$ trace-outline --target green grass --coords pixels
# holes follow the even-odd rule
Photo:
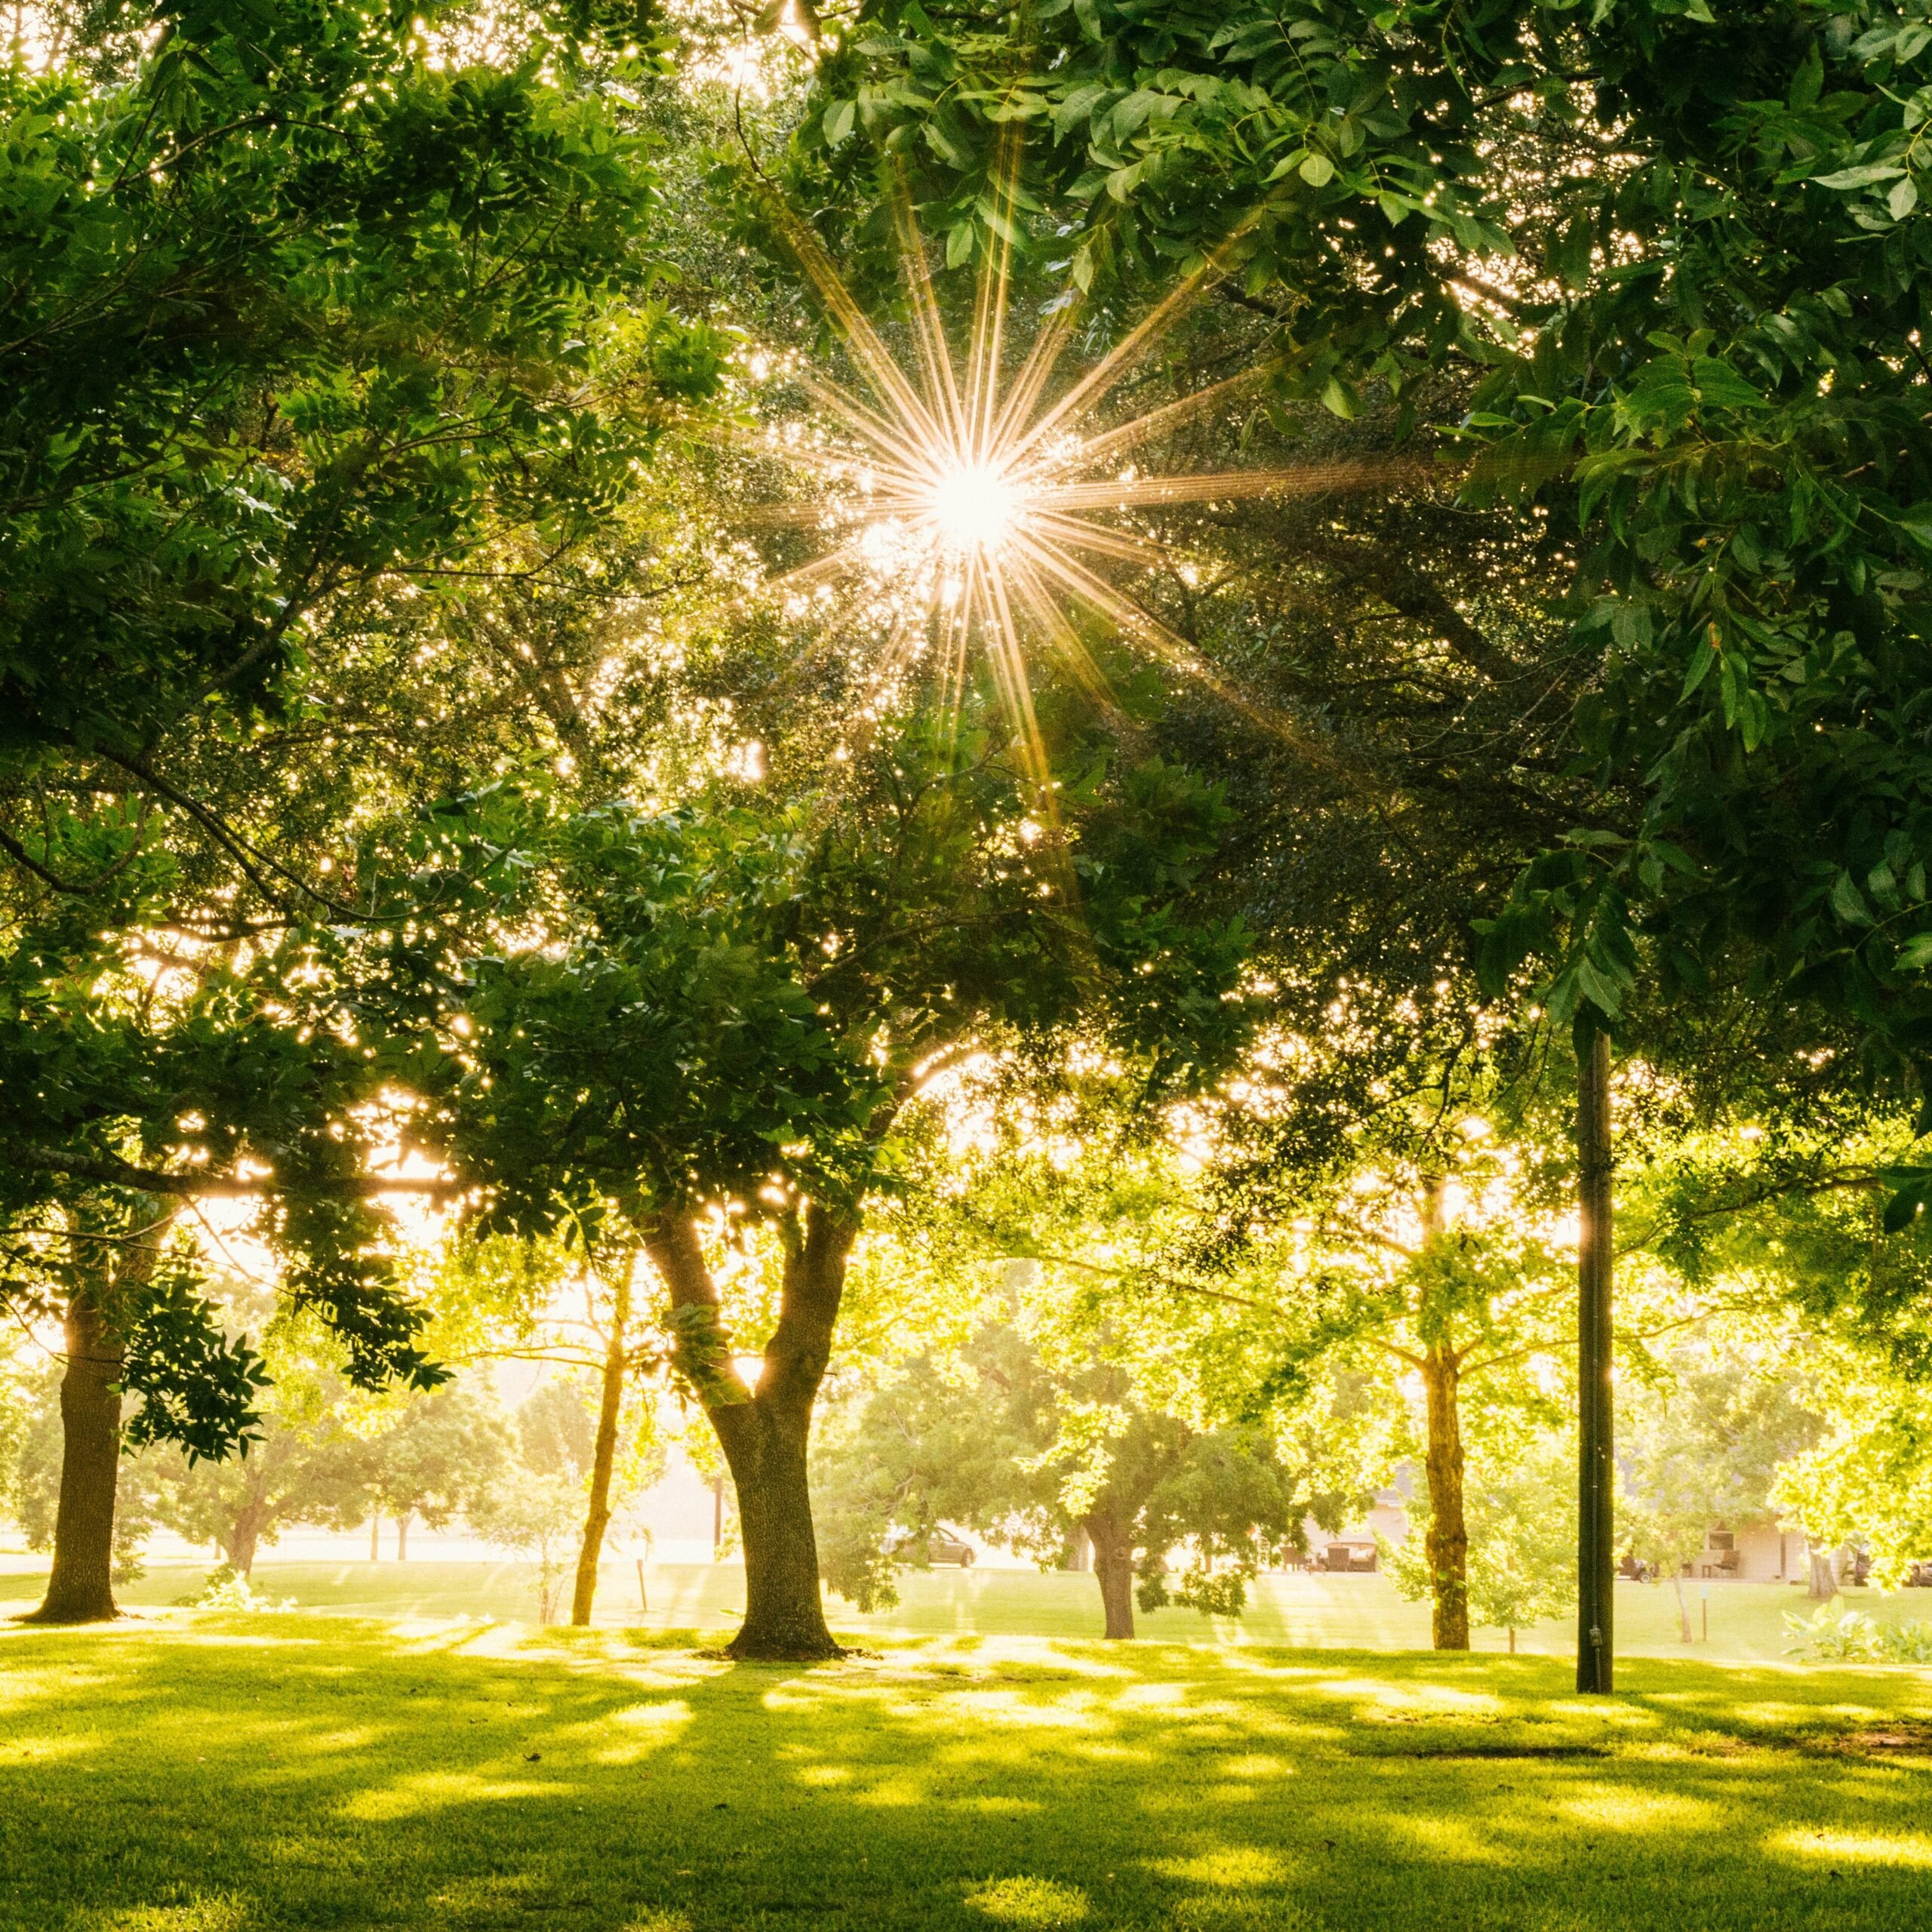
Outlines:
[[[728,1666],[643,1632],[541,1633],[502,1624],[385,1624],[296,1614],[223,1618],[173,1614],[91,1632],[0,1634],[0,1928],[36,1932],[269,1932],[319,1927],[552,1927],[613,1932],[1074,1926],[1199,1932],[1754,1928],[1922,1928],[1932,1908],[1932,1673],[1650,1662],[1626,1665],[1616,1700],[1577,1700],[1558,1661],[949,1636],[892,1643],[875,1656],[810,1669]]]
[[[1171,1608],[1140,1620],[1140,1634],[1173,1642],[1238,1641],[1395,1651],[1428,1647],[1427,1606],[1402,1602],[1385,1576],[1329,1577],[1317,1574],[1260,1579],[1247,1613],[1238,1623],[1208,1621],[1192,1611]],[[1101,1626],[1097,1589],[1090,1575],[981,1569],[905,1573],[899,1607],[869,1618],[835,1601],[831,1611],[840,1627],[872,1635],[1097,1636]],[[265,1556],[255,1571],[259,1590],[304,1608],[375,1617],[533,1618],[537,1601],[528,1569],[515,1563],[290,1562]],[[1619,1585],[1616,1604],[1621,1654],[1748,1663],[1777,1661],[1790,1643],[1783,1617],[1814,1609],[1800,1588],[1714,1582],[1709,1587],[1709,1637],[1687,1648],[1680,1642],[1675,1595],[1668,1586]],[[648,1614],[640,1614],[634,1564],[607,1564],[600,1585],[599,1621],[607,1625],[709,1630],[727,1628],[744,1602],[742,1573],[735,1565],[654,1565],[648,1575]],[[122,1595],[131,1607],[168,1605],[199,1590],[206,1567],[160,1565]],[[1906,1591],[1890,1598],[1864,1590],[1840,1601],[1883,1620],[1932,1619],[1932,1592]],[[1574,1626],[1565,1619],[1520,1634],[1519,1644],[1531,1653],[1571,1655]],[[38,1595],[39,1574],[0,1574],[0,1605]],[[1694,1629],[1701,1629],[1700,1584],[1687,1584]],[[1477,1632],[1478,1649],[1502,1651],[1503,1632]]]

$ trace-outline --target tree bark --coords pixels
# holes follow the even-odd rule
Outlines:
[[[823,1204],[811,1203],[790,1244],[783,1270],[779,1321],[764,1350],[755,1388],[748,1389],[735,1371],[716,1293],[692,1222],[681,1217],[661,1217],[645,1232],[645,1247],[669,1286],[678,1336],[672,1360],[712,1421],[731,1472],[737,1497],[747,1588],[746,1620],[725,1653],[738,1660],[811,1661],[843,1656],[826,1624],[806,1468],[813,1404],[826,1367],[857,1222]]]
[[[1081,1524],[1089,1538],[1092,1549],[1092,1567],[1099,1586],[1103,1607],[1106,1639],[1131,1639],[1135,1636],[1133,1547],[1131,1532],[1114,1515],[1095,1513],[1082,1518]]]
[[[1426,1419],[1426,1475],[1432,1511],[1424,1546],[1432,1589],[1432,1644],[1438,1651],[1468,1651],[1470,1647],[1467,1583],[1467,1538],[1464,1496],[1465,1456],[1460,1427],[1460,1362],[1453,1352],[1438,1343],[1429,1348],[1423,1361]]]
[[[1838,1579],[1835,1553],[1830,1551],[1813,1549],[1809,1555],[1807,1595],[1814,1601],[1828,1601],[1838,1594]]]
[[[614,1288],[611,1326],[603,1364],[599,1416],[595,1442],[587,1512],[577,1568],[571,1621],[574,1626],[588,1626],[591,1621],[604,1540],[611,1515],[610,1498],[615,1451],[627,1363],[626,1348],[630,1319],[632,1257],[626,1255]]]
[[[1674,1566],[1672,1578],[1680,1621],[1680,1641],[1686,1644],[1692,1644],[1694,1638],[1687,1604],[1683,1587],[1682,1566],[1680,1562]]]
[[[370,1561],[373,1563],[380,1560],[380,1531],[381,1520],[380,1512],[372,1513],[371,1522],[371,1533]]]
[[[1610,1694],[1614,1687],[1614,1489],[1612,1299],[1614,1169],[1610,1102],[1609,1038],[1598,1029],[1583,1029],[1578,1038],[1579,1082],[1576,1134],[1578,1169],[1580,1504],[1577,1688],[1582,1694]]]
[[[60,1390],[63,1452],[51,1570],[44,1601],[22,1621],[49,1624],[74,1624],[112,1620],[120,1614],[112,1593],[113,1537],[119,1458],[121,1345],[95,1294],[83,1291],[69,1300],[63,1324],[66,1364]]]
[[[265,1482],[259,1478],[251,1484],[248,1499],[233,1520],[223,1549],[230,1570],[245,1580],[251,1577],[262,1530],[266,1526],[269,1515]]]
[[[407,1542],[409,1527],[413,1517],[413,1511],[403,1511],[396,1519],[397,1539],[397,1561],[407,1561]]]

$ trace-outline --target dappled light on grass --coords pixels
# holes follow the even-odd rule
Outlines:
[[[1614,1706],[1584,1706],[1561,1664],[1535,1660],[1341,1656],[1180,1646],[934,1638],[808,1669],[743,1669],[605,1631],[562,1635],[469,1626],[458,1644],[341,1620],[268,1615],[226,1624],[16,1636],[0,1679],[0,1823],[21,1875],[0,1925],[120,1932],[135,1915],[225,1900],[249,1932],[336,1924],[608,1930],[687,1922],[693,1932],[809,1925],[863,1932],[1061,1922],[1140,1932],[1629,1927],[1680,1921],[1685,1897],[1715,1932],[1785,1923],[1763,1911],[1767,1855],[1792,1924],[1855,1871],[1860,1930],[1922,1924],[1932,1758],[1857,1740],[1915,1737],[1932,1716],[1932,1681],[1920,1672],[1721,1671],[1694,1665],[1632,1665]]]
[[[1767,1850],[1847,1866],[1865,1864],[1932,1868],[1932,1838],[1921,1833],[1889,1835],[1825,1831],[1807,1833],[1786,1832],[1767,1840]]]

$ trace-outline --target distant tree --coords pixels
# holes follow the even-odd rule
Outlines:
[[[582,1484],[564,1475],[514,1466],[500,1469],[469,1503],[470,1527],[485,1540],[522,1555],[534,1566],[540,1621],[546,1626],[555,1621],[564,1585],[580,1540],[583,1491]]]
[[[892,1384],[870,1396],[822,1454],[818,1491],[832,1526],[826,1574],[829,1586],[868,1609],[897,1601],[887,1532],[903,1530],[912,1562],[922,1562],[925,1538],[940,1521],[957,1521],[1054,1565],[1066,1561],[1083,1534],[1090,1546],[1109,1638],[1133,1636],[1135,1598],[1146,1611],[1176,1601],[1208,1614],[1238,1614],[1263,1552],[1298,1539],[1308,1497],[1265,1429],[1201,1430],[1138,1399],[1126,1371],[1103,1362],[1068,1371],[1049,1368],[1020,1331],[1000,1323],[981,1329],[954,1364],[916,1360]],[[1191,1559],[1178,1584],[1169,1584],[1168,1557],[1185,1544]]]
[[[459,1383],[403,1402],[382,1426],[360,1442],[343,1441],[338,1450],[360,1475],[361,1493],[377,1516],[391,1518],[397,1524],[397,1559],[406,1561],[408,1528],[418,1518],[431,1528],[441,1528],[488,1494],[502,1475],[512,1454],[511,1432],[494,1406]]]
[[[1715,1528],[1739,1528],[1774,1517],[1773,1495],[1780,1464],[1815,1440],[1818,1423],[1793,1396],[1786,1364],[1776,1358],[1755,1362],[1747,1351],[1716,1341],[1678,1346],[1656,1363],[1650,1383],[1627,1389],[1626,1491],[1619,1503],[1620,1541],[1672,1582],[1678,1601],[1681,1641],[1693,1641],[1682,1580]]]
[[[548,1380],[515,1412],[519,1457],[526,1466],[542,1474],[582,1483],[589,1481],[595,1460],[598,1414],[586,1401],[582,1385],[573,1378],[559,1376]]]
[[[1858,1540],[1872,1554],[1873,1580],[1883,1586],[1897,1583],[1910,1561],[1932,1558],[1932,1411],[1924,1380],[1904,1374],[1869,1349],[1830,1337],[1798,1370],[1804,1402],[1822,1416],[1814,1439],[1782,1462],[1772,1485],[1770,1500],[1805,1531],[1821,1561],[1814,1561],[1814,1595],[1829,1596],[1836,1580],[1828,1554]]]
[[[340,1409],[347,1389],[331,1390],[334,1401],[318,1404],[314,1390],[278,1380],[262,1402],[260,1419],[241,1454],[228,1460],[193,1461],[171,1447],[151,1452],[145,1461],[154,1494],[154,1519],[190,1542],[217,1543],[230,1571],[248,1579],[260,1548],[275,1545],[285,1527],[303,1522],[349,1528],[364,1516],[363,1445],[348,1432]]]

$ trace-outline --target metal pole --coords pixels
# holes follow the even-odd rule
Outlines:
[[[1609,1694],[1614,1687],[1613,1609],[1615,1473],[1612,1400],[1612,1152],[1610,1109],[1610,1054],[1607,1035],[1592,1027],[1579,1029],[1577,1138],[1580,1217],[1579,1278],[1579,1415],[1580,1426],[1579,1607],[1577,1688],[1583,1694]]]

